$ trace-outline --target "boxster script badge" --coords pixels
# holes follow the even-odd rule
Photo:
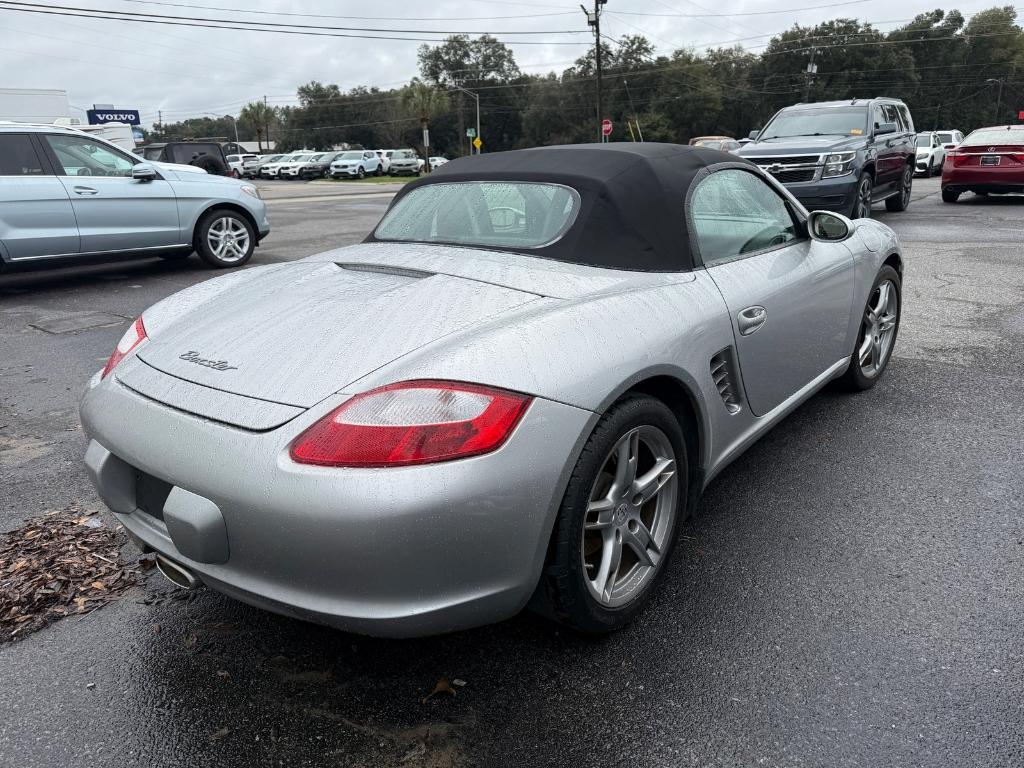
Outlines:
[[[229,365],[227,361],[202,358],[198,351],[189,351],[179,356],[179,359],[199,365],[221,371],[232,370],[237,370],[237,367]]]

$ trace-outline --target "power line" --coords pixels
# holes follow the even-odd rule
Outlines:
[[[337,38],[444,43],[446,38],[435,38],[381,35],[335,32],[318,32],[296,29],[249,27],[239,30],[239,22],[234,20],[160,16],[139,14],[128,15],[109,15],[123,12],[111,11],[95,11],[83,8],[64,6],[44,6],[10,0],[0,0],[0,10],[77,18],[88,18],[209,29],[226,29],[236,32],[241,31]],[[541,41],[517,40],[515,45],[579,45],[579,42],[545,40]],[[573,30],[564,32],[550,31],[543,32],[512,32],[508,34],[580,34],[584,30]],[[451,34],[488,34],[472,32],[460,32]],[[450,34],[444,31],[435,31],[435,34]],[[324,29],[311,24],[312,29]],[[302,25],[283,25],[289,27]]]
[[[4,5],[12,5],[96,14],[114,15],[132,21],[137,17],[148,20],[160,19],[165,20],[227,24],[231,24],[237,29],[240,25],[246,29],[254,27],[272,27],[274,32],[280,29],[324,30],[331,31],[406,34],[432,33],[437,34],[465,34],[478,35],[489,34],[489,31],[471,31],[453,32],[449,30],[397,29],[389,28],[334,26],[273,22],[261,22],[233,19],[183,16],[102,9],[93,9],[80,7],[26,2],[19,0],[2,0]],[[505,35],[581,34],[582,30],[550,30],[536,31],[508,30],[501,33]]]
[[[324,14],[258,10],[168,2],[161,0],[119,0],[126,3],[206,10],[222,11],[231,13],[308,18],[341,19],[383,21],[443,21],[448,22],[505,20],[575,15],[575,11],[564,11],[549,13],[541,13],[495,16],[459,17],[369,16]],[[866,2],[869,0],[853,0],[857,2]]]

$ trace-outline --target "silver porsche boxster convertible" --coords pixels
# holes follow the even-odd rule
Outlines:
[[[903,265],[897,237],[880,222],[806,210],[783,187],[749,161],[703,147],[615,143],[542,148],[462,158],[405,187],[365,242],[289,263],[252,268],[206,281],[163,300],[134,321],[83,397],[80,414],[89,439],[85,463],[102,499],[169,578],[186,588],[203,584],[257,606],[367,634],[401,636],[438,633],[500,620],[530,606],[584,633],[620,628],[641,608],[665,569],[680,526],[710,480],[772,426],[830,381],[852,391],[872,388],[890,360],[899,327]]]

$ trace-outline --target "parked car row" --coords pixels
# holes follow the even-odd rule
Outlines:
[[[419,175],[425,164],[415,151],[410,149],[367,150],[321,151],[302,150],[290,153],[259,156],[255,155],[231,155],[227,157],[235,177],[271,179],[363,178],[367,176],[402,175]],[[430,160],[431,168],[435,169],[448,161],[445,157],[433,156]]]

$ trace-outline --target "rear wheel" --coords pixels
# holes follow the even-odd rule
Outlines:
[[[847,371],[838,381],[842,388],[852,391],[862,391],[872,388],[884,372],[891,357],[899,329],[901,306],[901,283],[898,273],[886,264],[879,272],[874,282],[864,310],[855,348]]]
[[[224,268],[241,266],[251,258],[256,244],[256,236],[252,226],[245,217],[235,211],[223,209],[216,209],[205,214],[200,220],[196,228],[194,240],[194,247],[206,264],[215,268]]]
[[[856,194],[851,213],[851,219],[866,218],[870,218],[871,214],[871,201],[873,186],[872,176],[866,172],[861,174],[857,184]]]
[[[677,419],[665,404],[647,396],[631,396],[612,407],[595,427],[573,471],[557,518],[538,596],[543,612],[580,631],[595,634],[613,631],[626,625],[644,606],[663,570],[675,543],[678,526],[684,513],[688,478],[685,442]]]
[[[912,186],[914,174],[913,166],[908,165],[903,174],[899,191],[897,195],[886,199],[885,203],[888,211],[893,212],[901,212],[906,210],[909,206],[911,199]]]
[[[950,203],[956,203],[960,196],[961,192],[948,188],[942,188],[941,195],[943,202]]]

